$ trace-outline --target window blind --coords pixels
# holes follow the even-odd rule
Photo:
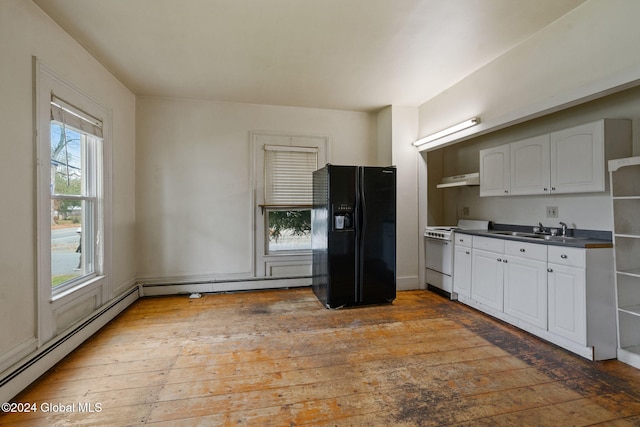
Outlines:
[[[51,119],[85,133],[95,136],[99,138],[103,138],[103,125],[102,120],[98,119],[76,107],[52,95],[51,102]]]
[[[298,147],[265,145],[265,205],[312,205],[312,174],[317,168],[318,149],[314,147]]]

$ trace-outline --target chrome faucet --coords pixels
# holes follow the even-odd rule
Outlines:
[[[541,233],[545,233],[545,229],[546,230],[542,223],[540,221],[539,224],[538,223],[540,230]]]
[[[562,228],[561,234],[564,238],[566,236],[567,228],[567,227],[566,223],[562,222],[558,223],[560,224]]]

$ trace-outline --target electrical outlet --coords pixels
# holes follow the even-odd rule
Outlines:
[[[470,208],[468,207],[463,207],[463,216],[469,216],[470,214]]]
[[[547,206],[546,209],[546,217],[549,218],[557,218],[558,216],[558,207],[556,206]]]

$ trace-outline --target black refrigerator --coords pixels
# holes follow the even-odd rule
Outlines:
[[[385,303],[392,302],[396,296],[396,167],[341,166],[328,164],[313,173],[312,246],[312,285],[314,293],[326,308],[337,308],[345,306]]]

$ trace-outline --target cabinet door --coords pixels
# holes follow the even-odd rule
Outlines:
[[[509,144],[493,148],[480,151],[480,196],[504,196],[509,194],[510,188],[510,155]]]
[[[510,164],[511,168],[510,191],[511,195],[548,194],[550,187],[550,154],[549,135],[547,134],[515,142],[510,144]]]
[[[605,183],[604,120],[595,122],[555,132],[550,134],[551,166],[551,191],[559,193],[590,192],[605,190]]]
[[[586,277],[584,269],[554,264],[548,264],[548,311],[549,331],[586,346]]]
[[[467,247],[456,245],[454,251],[453,287],[453,292],[471,298],[471,270],[472,266],[471,249]]]
[[[517,318],[543,329],[547,329],[547,266],[546,262],[515,257],[505,257],[504,261],[504,312]]]
[[[500,311],[503,311],[503,269],[502,254],[476,249],[472,249],[472,270],[471,295],[472,299]]]

